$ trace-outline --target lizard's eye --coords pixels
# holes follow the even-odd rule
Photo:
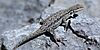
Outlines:
[[[71,15],[75,12],[73,11],[71,11],[70,14]]]

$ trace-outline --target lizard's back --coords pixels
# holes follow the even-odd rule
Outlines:
[[[43,21],[43,25],[40,27],[44,27],[46,30],[51,29],[56,29],[58,26],[59,28],[59,26],[61,23],[62,19],[66,18],[65,19],[69,18],[69,16],[83,9],[84,8],[83,5],[79,4],[77,4],[73,6],[68,9],[64,9],[57,12],[51,15],[46,19]],[[65,16],[65,15],[66,15],[67,16]]]

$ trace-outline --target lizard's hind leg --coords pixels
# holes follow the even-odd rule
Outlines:
[[[66,46],[64,42],[63,43],[64,39],[62,38],[57,38],[57,42],[59,42],[65,46]]]
[[[71,18],[75,18],[79,15],[78,14],[74,14],[67,19],[63,19],[61,25],[59,25],[64,27],[64,31],[65,29],[67,31],[69,27],[71,22],[70,20]],[[63,25],[64,24],[66,25]]]
[[[68,25],[67,21],[63,20],[62,19],[62,23],[59,25],[64,27],[64,31],[65,29],[67,32],[68,29]]]
[[[47,36],[51,38],[49,39],[53,42],[59,47],[59,43],[58,45],[57,40],[55,36],[55,35],[49,32],[45,32],[47,33],[43,34]]]

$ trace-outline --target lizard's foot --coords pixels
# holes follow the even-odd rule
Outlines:
[[[58,40],[56,41],[61,43],[65,46],[66,46],[65,43],[64,43],[62,38],[58,38],[60,39],[56,39]]]
[[[46,48],[51,47],[51,45],[46,42],[45,45]]]
[[[59,44],[57,43],[57,39],[53,37],[50,37],[51,41],[54,42],[59,48]]]

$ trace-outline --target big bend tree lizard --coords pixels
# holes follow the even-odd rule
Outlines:
[[[19,42],[14,48],[15,49],[20,46],[26,43],[35,38],[44,34],[47,36],[49,36],[52,41],[59,46],[57,43],[57,38],[56,40],[53,34],[55,34],[54,30],[60,26],[64,26],[62,25],[64,22],[65,26],[64,24],[65,27],[64,27],[67,31],[67,26],[68,22],[66,23],[67,20],[71,18],[75,18],[70,16],[84,9],[84,6],[80,4],[77,4],[67,9],[64,9],[59,11],[55,13],[50,15],[51,16],[47,16],[49,17],[44,20],[43,21],[40,28],[34,32],[33,32],[28,36],[26,38],[22,39],[23,40]],[[58,39],[58,41],[59,41],[59,40]]]

